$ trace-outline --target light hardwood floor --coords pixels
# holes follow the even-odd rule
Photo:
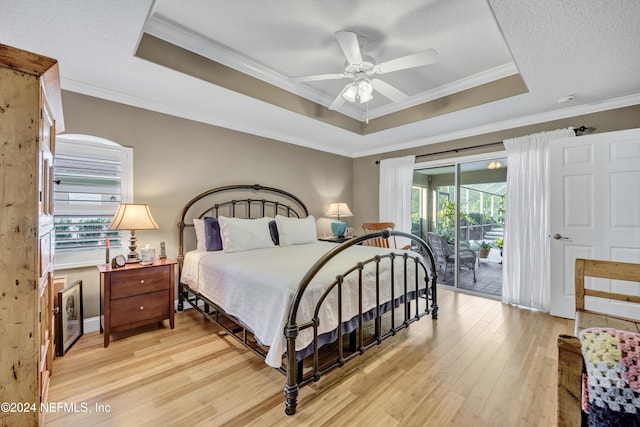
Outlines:
[[[233,339],[222,334],[220,329],[191,310],[176,314],[174,330],[164,327],[112,341],[108,348],[103,348],[101,335],[96,332],[84,335],[64,357],[55,359],[49,398],[51,402],[77,403],[78,412],[49,413],[46,418],[48,426],[200,426],[241,425],[264,426],[279,425],[348,426],[353,425],[390,426],[554,426],[556,421],[557,335],[573,333],[573,321],[556,318],[539,312],[512,307],[493,300],[442,290],[439,294],[439,320],[426,318],[316,383],[301,389],[297,414],[291,418],[284,415],[283,376]]]

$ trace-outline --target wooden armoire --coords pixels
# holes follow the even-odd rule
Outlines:
[[[54,240],[53,201],[53,157],[56,133],[64,130],[58,64],[56,60],[8,46],[0,44],[0,400],[12,404],[0,411],[0,426],[34,426],[42,423],[41,402],[46,402],[54,352],[53,269]]]

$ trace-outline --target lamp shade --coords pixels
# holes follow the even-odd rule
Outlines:
[[[358,91],[358,88],[356,84],[352,84],[343,92],[343,96],[347,101],[351,102],[355,102]]]
[[[342,203],[331,203],[327,212],[326,211],[326,216],[333,217],[337,217],[338,219],[341,217],[349,217],[353,215],[346,203],[340,202]]]
[[[135,235],[136,230],[154,230],[159,228],[152,216],[149,209],[148,205],[144,204],[120,204],[109,227],[110,230],[130,230],[131,232],[129,248],[129,252],[126,263],[136,263],[140,261],[136,251],[137,245],[136,246],[137,239]]]
[[[109,227],[110,230],[154,230],[159,228],[152,216],[148,205],[144,204],[120,204],[116,213]]]
[[[358,84],[358,95],[360,99],[360,103],[365,103],[373,99],[372,92],[373,94],[373,88],[371,84],[368,80],[361,80]]]

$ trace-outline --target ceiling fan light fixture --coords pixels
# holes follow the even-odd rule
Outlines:
[[[308,75],[309,76],[289,77],[294,82],[309,82],[325,80],[337,80],[347,78],[351,80],[338,94],[328,108],[332,110],[339,110],[344,104],[345,100],[353,103],[357,100],[364,104],[373,99],[373,91],[394,102],[398,103],[406,101],[409,96],[383,80],[375,77],[377,73],[381,75],[402,70],[425,66],[437,62],[438,54],[433,48],[389,60],[379,63],[372,57],[363,53],[366,43],[366,39],[350,31],[337,31],[334,36],[346,60],[344,64],[344,72],[340,73]]]
[[[367,95],[359,97],[360,101],[360,103],[365,103],[373,99],[373,96],[370,94]]]
[[[351,85],[343,92],[343,96],[347,101],[351,102],[355,102],[356,101],[356,97],[358,93],[358,87],[355,83]]]
[[[367,94],[371,94],[373,90],[373,88],[371,84],[368,80],[360,80],[358,83],[358,92],[359,96],[366,96]]]
[[[360,103],[364,103],[369,101],[374,98],[372,97],[373,89],[372,84],[367,80],[360,80],[358,83],[358,95],[360,99]]]

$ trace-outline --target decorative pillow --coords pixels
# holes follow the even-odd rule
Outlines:
[[[269,229],[271,236],[274,245],[279,245],[279,236],[277,226],[277,224],[275,220],[271,220],[269,223]]]
[[[279,215],[276,215],[275,219],[277,226],[279,238],[279,244],[282,246],[311,243],[317,241],[317,233],[315,217],[311,216],[302,219],[296,218],[291,218]]]
[[[268,225],[271,219],[267,217],[253,219],[233,218],[229,218],[221,216],[218,220],[220,227],[222,239],[223,252],[237,252],[270,247],[274,247]]]
[[[219,251],[223,249],[222,241],[219,222],[217,218],[211,217],[205,217],[204,220],[205,246],[207,251]]]
[[[194,218],[193,223],[196,235],[197,243],[197,250],[202,250],[202,251],[206,250],[206,241],[205,232],[204,219]]]

